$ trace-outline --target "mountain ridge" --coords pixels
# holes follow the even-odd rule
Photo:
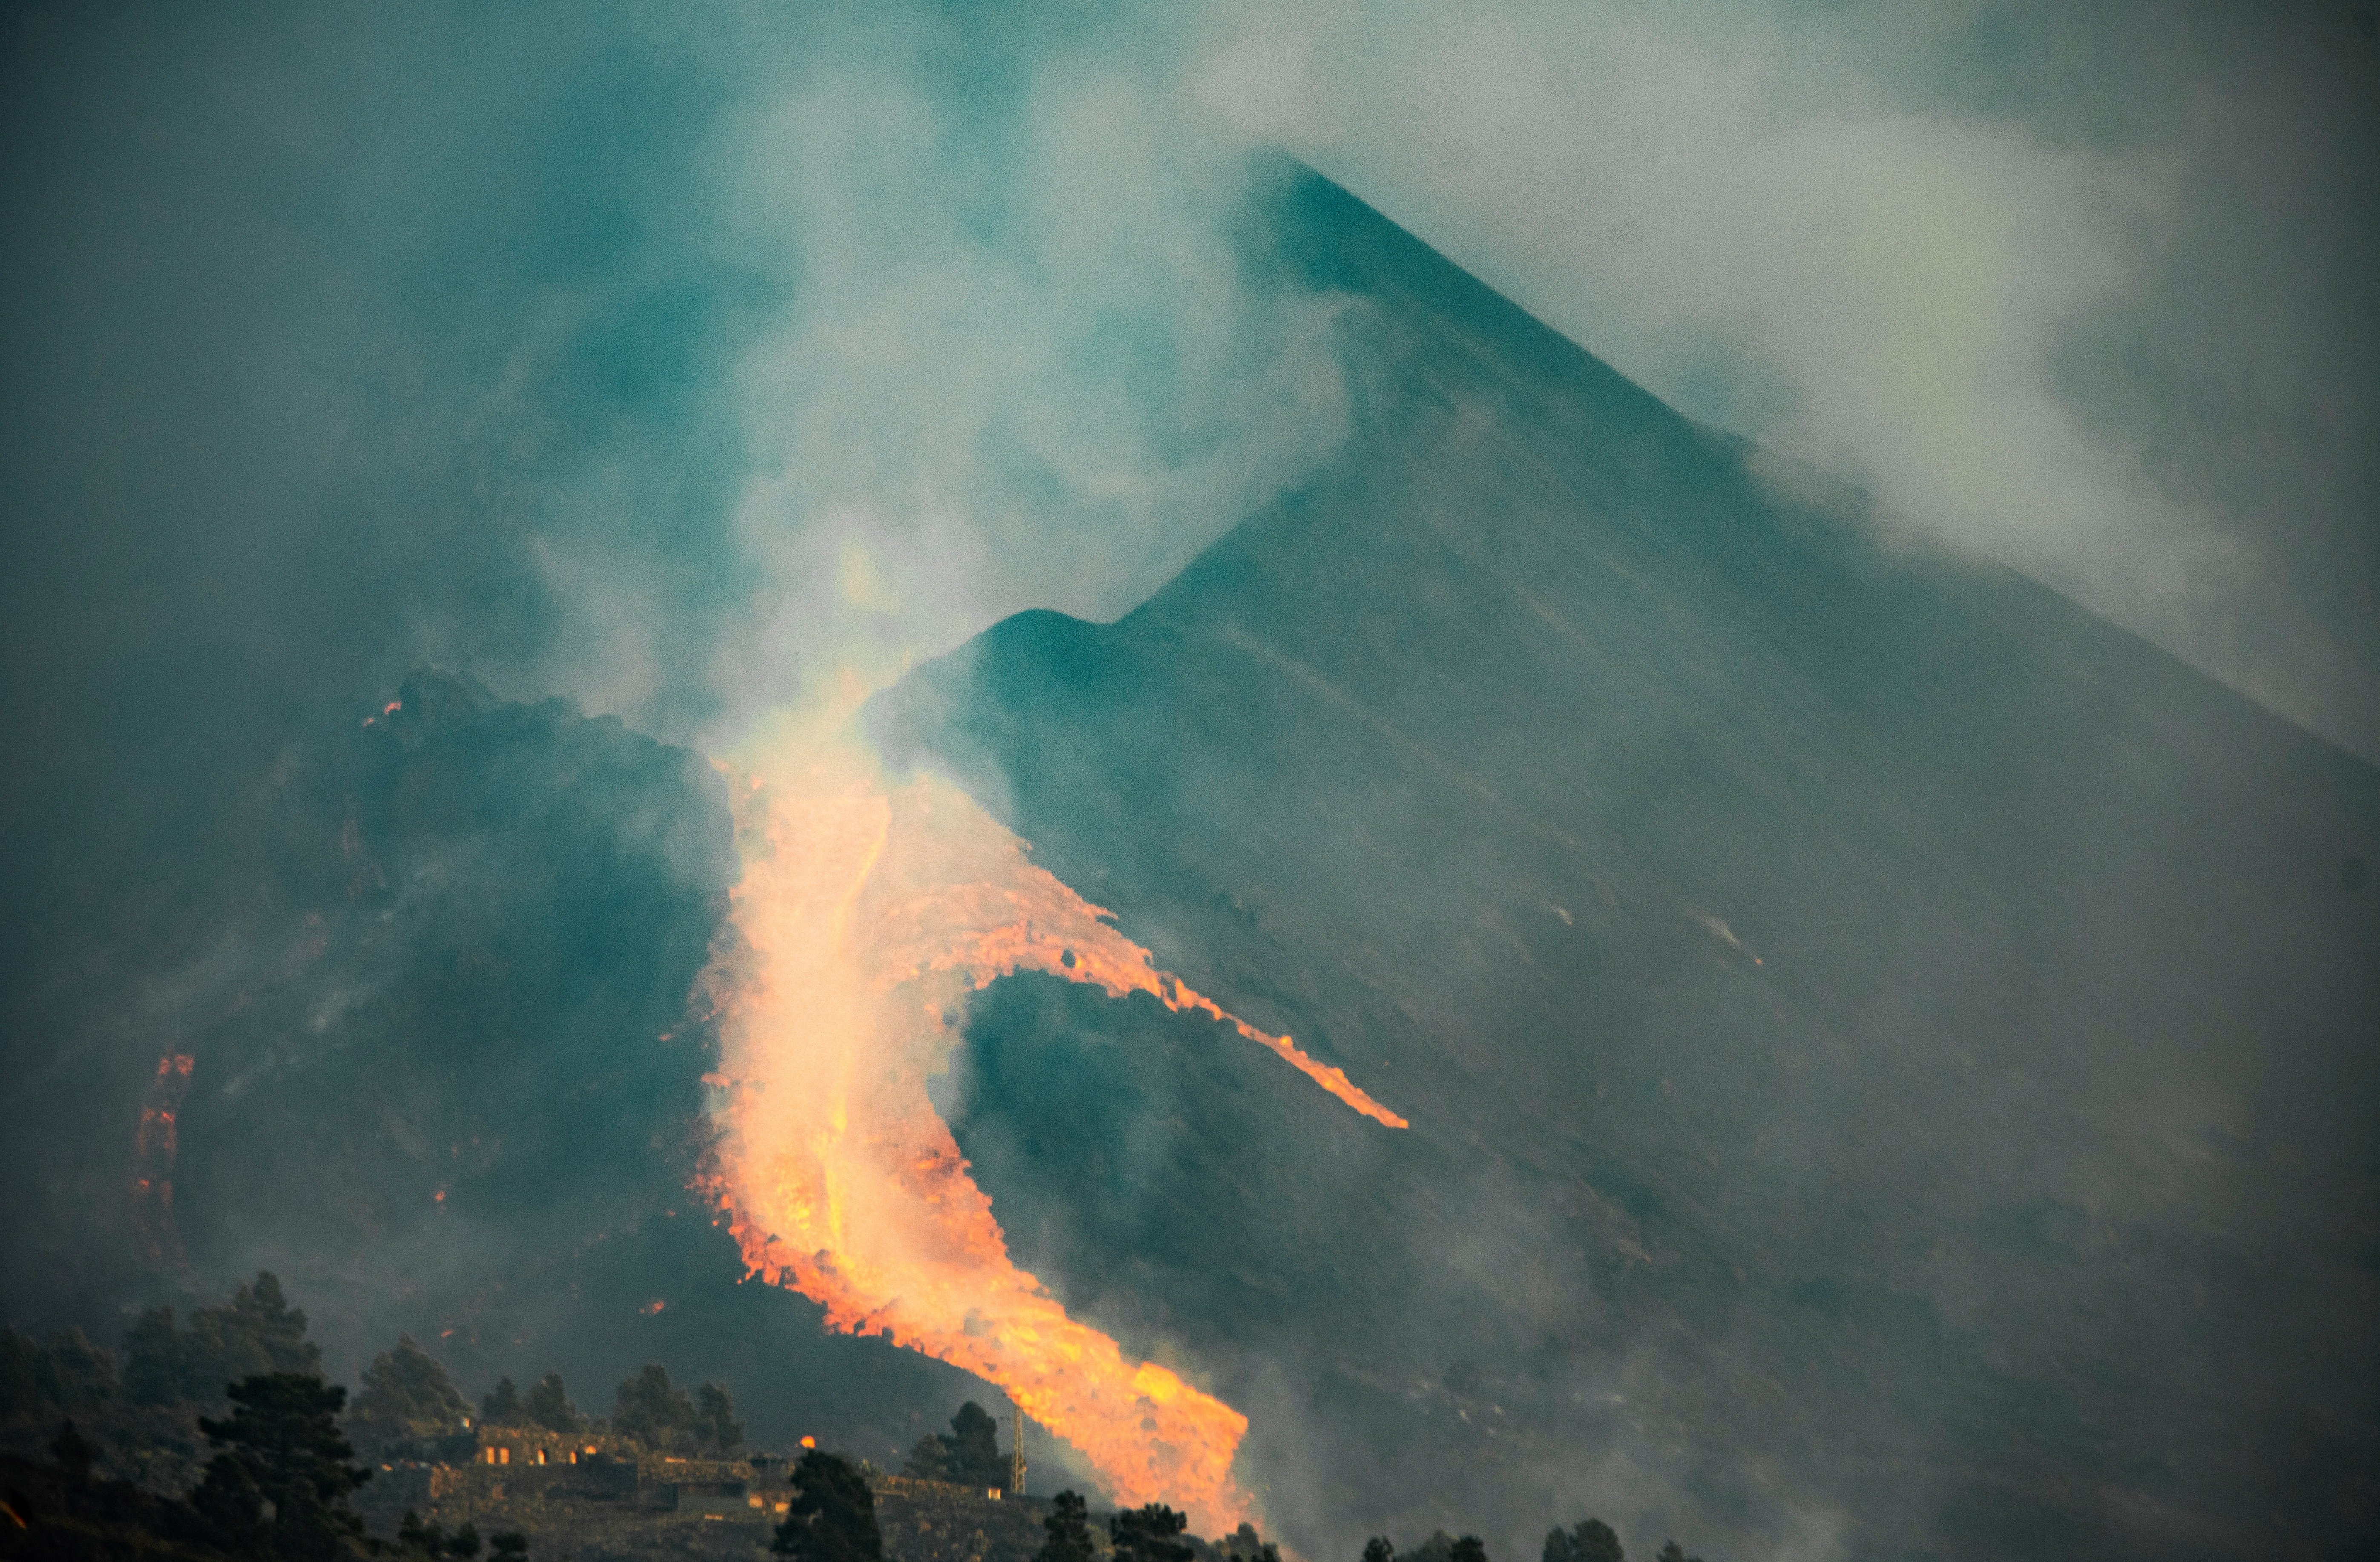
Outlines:
[[[1381,1144],[1269,1101],[1269,1084],[1178,1022],[1011,979],[978,999],[946,1112],[1024,1263],[1128,1338],[1183,1341],[1255,1419],[1251,1459],[1335,1443],[1306,1510],[1275,1515],[1301,1547],[1345,1545],[1364,1511],[1425,1527],[1463,1490],[1490,1493],[1521,1546],[1581,1504],[1759,1550],[1828,1528],[1852,1555],[2210,1554],[2264,1543],[2334,1547],[2374,1509],[2372,1484],[2348,1476],[2380,1435],[2353,1395],[2380,1374],[2351,1319],[2380,1294],[2360,1253],[2374,1240],[2374,905],[2349,882],[2380,841],[2380,771],[2011,570],[1962,559],[1683,418],[1315,175],[1289,174],[1270,199],[1264,261],[1343,294],[1352,430],[1340,459],[1221,538],[1143,605],[1110,625],[1019,614],[877,697],[866,718],[889,761],[945,769],[1169,968],[1347,1072],[1415,1122],[1411,1143]],[[1385,1259],[1404,1280],[1398,1306],[1368,1294],[1365,1277]],[[1327,1218],[1267,1193],[1266,1160]],[[1573,1418],[1612,1393],[1654,1407]],[[1215,1148],[1255,1135],[1257,1168]]]

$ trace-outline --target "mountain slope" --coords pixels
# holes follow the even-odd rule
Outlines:
[[[1021,614],[879,697],[868,719],[889,756],[948,769],[1169,969],[1347,1072],[1415,1124],[1395,1135],[1293,1088],[1278,1062],[1163,1010],[1014,977],[978,999],[944,1105],[1021,1257],[1075,1306],[1148,1350],[1182,1346],[1255,1421],[1247,1454],[1287,1534],[1319,1556],[1351,1549],[1368,1529],[1475,1528],[1505,1556],[1591,1508],[1647,1551],[1670,1532],[1715,1556],[1839,1543],[1852,1556],[2336,1554],[2380,1517],[2374,1116],[2380,914],[2361,866],[2380,854],[2380,775],[2029,581],[1949,557],[1742,442],[1690,424],[1322,179],[1289,173],[1253,233],[1269,261],[1344,293],[1353,431],[1328,472],[1244,524],[1117,624]]]

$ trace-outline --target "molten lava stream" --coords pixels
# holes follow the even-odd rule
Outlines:
[[[734,905],[744,952],[718,972],[724,997],[717,1196],[752,1271],[819,1301],[835,1328],[880,1335],[996,1382],[1026,1413],[1083,1451],[1123,1504],[1176,1503],[1208,1534],[1230,1529],[1249,1513],[1230,1469],[1246,1418],[1158,1364],[1128,1362],[1113,1340],[1075,1320],[1010,1258],[989,1203],[926,1094],[926,1079],[944,1067],[956,1035],[941,1018],[968,992],[1016,970],[1034,969],[1226,1019],[1360,1111],[1395,1128],[1405,1124],[1331,1069],[1235,1018],[1150,965],[1148,953],[1100,920],[1103,914],[1026,858],[1022,843],[951,785],[929,779],[885,788],[864,758],[844,755],[781,787],[751,783],[738,825],[745,872]]]

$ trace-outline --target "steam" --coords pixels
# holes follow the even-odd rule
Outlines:
[[[1026,606],[1109,619],[1137,604],[1209,540],[1328,457],[1344,420],[1330,298],[1251,280],[1232,236],[1247,176],[1240,143],[1204,122],[1172,79],[1097,36],[1005,63],[1001,81],[956,86],[932,65],[932,49],[970,46],[917,22],[873,35],[872,48],[757,90],[712,135],[723,245],[790,285],[790,303],[738,359],[731,383],[752,467],[732,506],[733,533],[748,565],[749,607],[712,663],[730,712],[718,733],[846,669],[871,687]]]
[[[2241,21],[2099,6],[2056,30],[2031,28],[1980,4],[1909,18],[1852,7],[1720,5],[1499,6],[1492,16],[1429,6],[1322,6],[1228,10],[1205,38],[1203,99],[1249,133],[1279,139],[1548,322],[1689,413],[1862,483],[1907,523],[2027,571],[2337,741],[2380,755],[2380,560],[2368,540],[2375,474],[2364,448],[2380,403],[2369,358],[2380,313],[2328,257],[2367,251],[2377,202],[2369,166],[2317,151],[2319,134],[2373,145],[2374,48],[2340,10]]]

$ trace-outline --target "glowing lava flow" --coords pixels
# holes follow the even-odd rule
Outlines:
[[[1234,1017],[1149,964],[1148,953],[1099,919],[1104,914],[1025,857],[1023,844],[955,788],[931,779],[885,789],[861,762],[816,767],[796,784],[749,792],[738,828],[745,869],[734,913],[743,949],[722,961],[722,1044],[717,1195],[751,1270],[822,1302],[833,1327],[879,1334],[998,1383],[1026,1413],[1081,1449],[1123,1504],[1166,1501],[1184,1507],[1206,1533],[1223,1532],[1249,1514],[1230,1469],[1246,1418],[1158,1364],[1129,1362],[1111,1338],[1075,1321],[1010,1258],[990,1205],[925,1092],[957,1040],[953,1024],[963,996],[1016,970],[1037,970],[1225,1019],[1360,1111],[1395,1128],[1406,1124],[1331,1069]]]

